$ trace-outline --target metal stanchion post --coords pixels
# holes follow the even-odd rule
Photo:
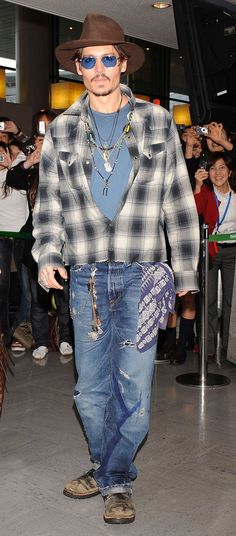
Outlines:
[[[188,373],[176,377],[176,381],[181,384],[188,386],[200,388],[215,388],[225,386],[231,383],[228,377],[221,375],[212,373],[208,373],[207,366],[208,345],[207,341],[208,337],[208,273],[209,269],[208,252],[208,235],[209,237],[208,225],[203,224],[201,231],[201,259],[200,282],[200,286],[201,290],[200,299],[201,327],[199,361],[199,372],[195,373]]]
[[[202,292],[200,302],[201,321],[200,340],[199,365],[199,374],[201,379],[201,383],[205,384],[207,373],[207,363],[208,347],[207,343],[208,337],[208,277],[209,264],[208,245],[208,226],[203,223],[202,230],[202,258],[200,278],[201,284],[201,290]]]

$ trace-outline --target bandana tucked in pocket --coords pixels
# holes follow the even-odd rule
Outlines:
[[[156,344],[157,341],[159,328],[165,329],[167,324],[169,313],[174,311],[176,294],[175,290],[173,272],[166,263],[159,263],[149,266],[142,266],[142,275],[141,296],[139,304],[139,313],[137,335],[136,339],[137,349],[141,354]]]

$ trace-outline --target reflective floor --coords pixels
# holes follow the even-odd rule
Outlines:
[[[154,374],[151,425],[149,437],[135,460],[140,473],[134,485],[134,499],[137,511],[135,524],[123,526],[110,526],[103,523],[103,503],[100,496],[85,500],[74,500],[64,497],[62,493],[63,486],[70,478],[78,476],[90,467],[85,440],[73,406],[72,395],[74,380],[74,369],[73,360],[62,362],[58,353],[50,353],[43,367],[33,362],[30,353],[15,357],[14,377],[10,378],[4,404],[0,429],[0,482],[1,536],[60,536],[75,535],[112,536],[117,534],[134,536],[235,536],[236,532],[236,367],[227,363],[220,369],[215,365],[210,365],[209,372],[221,374],[231,379],[230,385],[220,388],[203,390],[198,388],[186,387],[176,382],[176,375],[198,371],[198,365],[193,355],[189,354],[187,363],[179,367],[157,364]]]

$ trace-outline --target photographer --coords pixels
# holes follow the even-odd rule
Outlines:
[[[28,140],[28,136],[24,134],[20,127],[17,126],[15,122],[10,119],[9,117],[1,116],[0,117],[0,141],[5,141],[3,142],[8,143],[14,139],[20,143],[23,144]]]
[[[211,123],[207,125],[207,133],[205,136],[205,145],[207,149],[210,153],[217,152],[226,151],[234,158],[236,155],[236,148],[235,144],[231,140],[231,135],[223,125],[222,123],[211,122]]]

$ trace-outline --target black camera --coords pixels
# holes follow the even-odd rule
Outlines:
[[[201,159],[203,160],[200,160],[199,164],[199,168],[201,169],[205,169],[206,171],[207,164],[207,160]]]

